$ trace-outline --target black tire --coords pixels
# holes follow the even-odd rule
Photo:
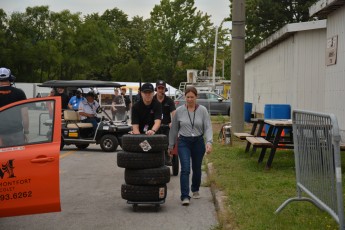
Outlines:
[[[168,145],[168,141],[167,136],[162,134],[152,135],[146,135],[142,134],[134,135],[127,135],[129,134],[122,136],[122,147],[124,151],[133,152],[146,152],[150,153],[155,152],[160,152],[163,150],[167,149]],[[149,144],[151,148],[151,149],[145,151],[139,144],[146,140]]]
[[[179,172],[179,160],[178,155],[173,155],[172,162],[172,168],[173,176],[177,176]]]
[[[119,167],[131,169],[143,169],[156,168],[160,167],[164,165],[164,156],[162,151],[161,154],[153,153],[147,153],[131,152],[119,151],[117,154],[117,164]]]
[[[143,169],[139,170],[127,169],[126,169],[124,173],[125,179],[126,184],[137,185],[157,185],[169,183],[170,179],[170,168],[166,166],[163,166],[159,168]]]
[[[81,150],[85,149],[90,145],[88,144],[76,144],[76,147]]]
[[[116,136],[109,134],[103,135],[100,141],[100,145],[103,151],[108,152],[112,152],[116,151],[116,150],[118,146],[118,141]]]
[[[167,194],[167,187],[164,183],[164,185],[154,185],[150,186],[148,185],[144,186],[134,185],[123,184],[121,188],[121,197],[126,200],[130,201],[139,202],[151,202],[160,201],[165,199]]]
[[[65,143],[64,145],[64,140],[62,136],[61,138],[60,147],[60,151],[63,150]]]

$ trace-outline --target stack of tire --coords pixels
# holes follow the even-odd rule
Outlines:
[[[117,162],[118,166],[125,169],[124,174],[125,184],[122,185],[121,190],[121,194],[122,198],[128,201],[133,202],[153,203],[164,202],[167,194],[167,188],[166,184],[170,181],[170,168],[164,165],[164,150],[167,148],[168,142],[166,135],[146,135],[140,134],[138,135],[124,135],[122,138],[122,147],[123,151],[119,151],[117,155]]]

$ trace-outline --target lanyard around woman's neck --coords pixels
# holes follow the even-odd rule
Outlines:
[[[192,132],[194,129],[195,117],[197,106],[195,106],[194,111],[193,122],[189,113],[188,106],[185,107],[187,107],[187,111],[190,122],[192,127]]]

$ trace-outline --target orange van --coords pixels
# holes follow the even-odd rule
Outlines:
[[[34,98],[16,102],[0,108],[0,217],[4,217],[31,214],[61,211],[60,201],[59,168],[60,143],[61,135],[61,97],[46,97],[44,98]],[[17,131],[18,124],[22,124],[23,120],[27,120],[29,132]],[[28,117],[19,116],[17,114],[26,114]],[[40,106],[43,104],[51,105],[49,106]],[[20,113],[27,110],[27,113]]]

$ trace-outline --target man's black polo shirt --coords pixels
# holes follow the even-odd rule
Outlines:
[[[162,107],[160,103],[154,99],[153,99],[150,105],[145,105],[143,101],[141,100],[133,105],[132,110],[132,118],[131,116],[132,121],[132,125],[135,124],[139,125],[139,129],[140,133],[144,133],[148,130],[152,129],[152,128],[154,124],[154,120],[161,119],[162,117]]]
[[[176,109],[174,101],[169,97],[165,95],[164,98],[164,99],[161,104],[162,108],[162,124],[167,124],[171,123],[171,112],[175,111]],[[157,98],[157,94],[156,96],[155,94],[154,99],[158,101]]]

